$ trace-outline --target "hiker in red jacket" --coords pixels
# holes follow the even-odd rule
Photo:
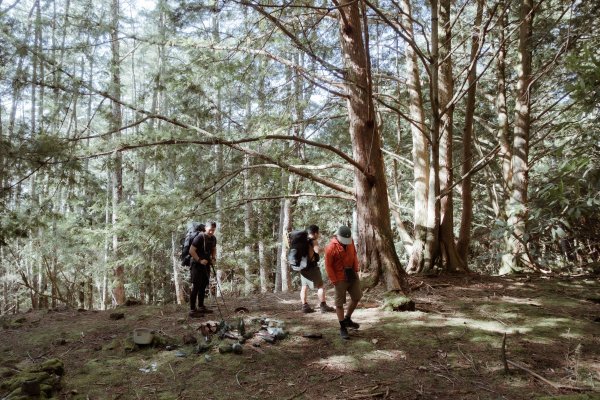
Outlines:
[[[338,228],[337,232],[325,249],[325,263],[326,271],[330,280],[335,287],[335,303],[337,316],[340,324],[340,334],[343,339],[349,339],[348,328],[358,329],[360,325],[352,321],[351,317],[358,303],[362,296],[362,292],[358,275],[359,266],[355,247],[353,242],[350,228],[346,226],[342,226]],[[346,314],[344,317],[344,305],[346,302],[346,291],[350,294],[350,302],[347,308]]]

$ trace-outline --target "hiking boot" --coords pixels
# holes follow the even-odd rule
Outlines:
[[[199,306],[198,309],[199,312],[202,313],[213,313],[213,310],[209,309],[204,306]]]
[[[305,313],[313,313],[315,310],[307,303],[306,303],[302,305],[302,312]]]
[[[333,312],[335,311],[335,308],[330,306],[325,303],[321,303],[320,306],[320,310],[322,313]]]
[[[348,331],[346,327],[342,325],[340,328],[340,335],[343,340],[349,340],[350,338]]]
[[[346,327],[354,329],[359,329],[360,325],[359,324],[354,322],[348,317],[347,316],[344,320],[345,324]]]
[[[190,310],[188,315],[191,317],[195,317],[195,318],[199,317],[203,317],[204,315],[204,313],[196,309],[191,309],[193,310]]]

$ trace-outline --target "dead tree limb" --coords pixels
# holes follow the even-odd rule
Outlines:
[[[504,367],[504,371],[507,375],[510,372],[509,369],[507,362],[506,353],[506,340],[507,336],[506,331],[503,336],[501,351],[502,360]]]
[[[547,379],[535,372],[515,362],[508,360],[505,361],[511,365],[528,373],[537,379],[547,384],[553,388],[558,390],[563,389],[577,391],[584,391],[590,389],[585,388],[569,386],[570,385],[564,385],[553,382]]]

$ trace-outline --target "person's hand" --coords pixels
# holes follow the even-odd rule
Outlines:
[[[203,259],[199,262],[203,265],[207,265],[208,264],[208,260],[204,259]]]

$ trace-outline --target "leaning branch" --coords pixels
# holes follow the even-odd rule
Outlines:
[[[485,157],[480,160],[467,172],[458,180],[452,185],[448,188],[443,191],[438,195],[436,199],[439,200],[444,197],[450,194],[454,187],[460,184],[467,178],[471,176],[483,168],[492,161],[499,151],[500,149],[500,145],[496,145]]]
[[[551,381],[545,378],[539,374],[535,372],[530,369],[510,360],[506,360],[507,363],[511,365],[528,373],[537,379],[547,384],[553,388],[558,390],[565,389],[575,391],[584,391],[589,389],[559,384]]]
[[[406,34],[400,29],[403,29],[400,24],[390,20],[380,9],[369,1],[365,0],[365,3],[393,30],[408,44],[411,46],[417,55],[421,60],[424,66],[428,65],[430,62],[429,58],[424,54],[418,46],[415,41]],[[428,69],[426,67],[427,73],[429,73]],[[397,26],[400,25],[400,28]]]
[[[93,154],[74,157],[74,159],[81,160],[101,157],[113,154],[116,152],[121,152],[148,147],[153,147],[167,145],[222,145],[234,148],[237,146],[245,152],[253,150],[243,148],[239,146],[241,144],[269,140],[288,140],[302,143],[330,151],[337,155],[351,165],[362,171],[363,167],[347,155],[338,149],[330,145],[290,135],[266,135],[230,141],[214,137],[208,140],[180,139],[166,139],[161,141],[123,145],[119,147]],[[289,166],[300,169],[316,169],[305,166]],[[194,129],[190,127],[187,129]],[[57,163],[64,161],[58,161]]]
[[[198,141],[197,144],[214,145],[221,144],[239,151],[278,165],[282,168],[341,192],[353,195],[353,190],[347,186],[343,186],[306,172],[274,158],[243,147],[238,144],[268,139],[278,139],[291,140],[326,149],[335,153],[351,164],[364,174],[364,168],[347,155],[332,146],[297,137],[284,135],[266,135],[259,137],[244,139],[237,141],[228,141],[218,137],[208,131],[173,118],[149,111],[133,105],[113,96],[107,91],[99,90],[88,84],[81,79],[65,69],[53,59],[26,46],[27,50],[69,77],[74,85],[84,88],[92,93],[99,95],[151,119],[157,119],[178,127],[196,132],[206,136],[211,139],[203,141]],[[143,147],[154,146],[161,144],[186,144],[197,143],[194,141],[173,139],[160,142],[125,146],[121,149],[112,149],[111,152]],[[3,32],[3,36],[10,40],[18,48],[22,44],[13,37]],[[46,84],[46,86],[65,91],[74,91],[61,85]],[[367,179],[373,179],[372,175],[365,173]]]
[[[242,205],[248,203],[264,201],[268,201],[284,199],[297,199],[303,197],[312,197],[321,198],[336,199],[350,201],[357,201],[353,196],[344,196],[331,194],[327,194],[313,193],[304,192],[290,195],[273,196],[257,197],[253,198],[241,199],[237,201],[223,207],[219,208],[219,211],[234,209],[238,209]],[[197,212],[193,215],[201,216],[206,215],[214,215],[217,210],[209,210],[202,212]]]
[[[265,10],[258,3],[245,0],[242,0],[238,2],[243,5],[251,7],[270,21],[285,35],[290,38],[296,47],[300,50],[304,52],[320,64],[327,68],[329,70],[335,75],[341,78],[344,76],[344,70],[328,62],[317,55],[303,44],[295,35],[286,28],[281,21]]]
[[[72,303],[68,300],[60,296],[52,295],[47,294],[42,292],[30,284],[24,272],[23,271],[19,271],[22,281],[18,284],[30,290],[33,294],[50,299],[54,299],[62,302],[68,306],[72,306]]]

